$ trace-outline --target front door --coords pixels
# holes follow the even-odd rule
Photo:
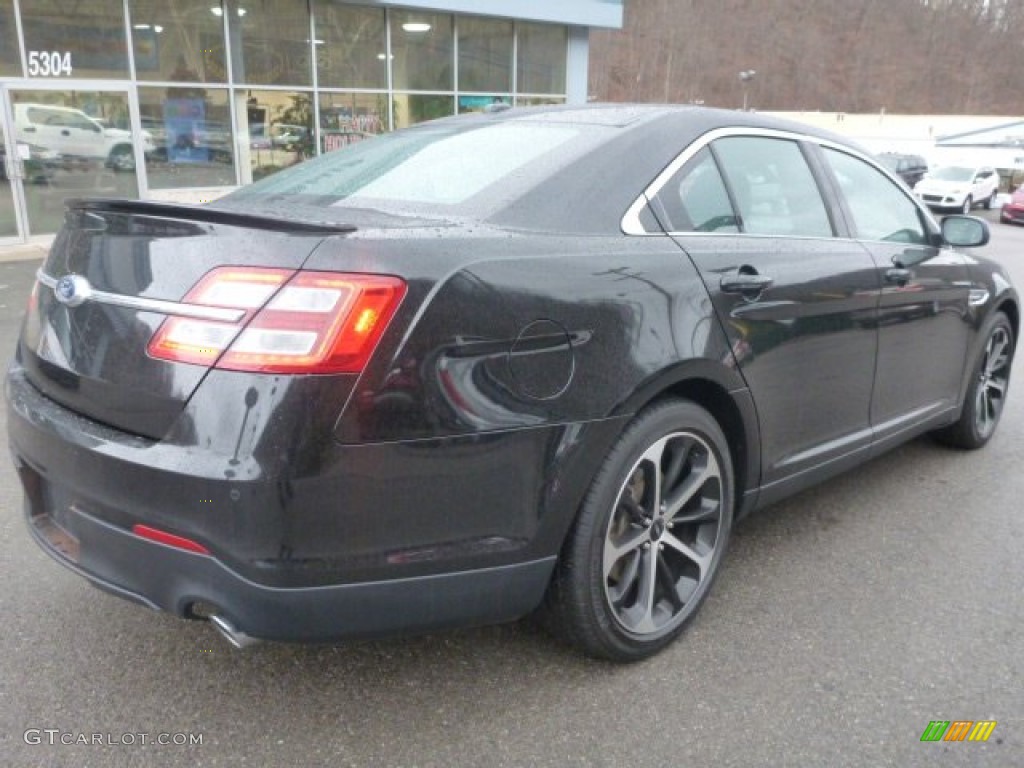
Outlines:
[[[24,235],[43,235],[55,233],[63,220],[64,201],[69,198],[90,197],[118,197],[139,198],[139,187],[131,129],[129,93],[126,89],[87,84],[72,88],[62,81],[59,87],[33,83],[31,87],[7,86],[2,91],[11,119],[9,144],[15,146],[17,169],[9,162],[5,165],[14,172],[8,177],[23,189],[20,195],[15,187],[13,200],[23,200]],[[3,208],[3,194],[0,190],[0,212]]]
[[[934,227],[906,191],[864,161],[837,149],[824,148],[823,155],[843,193],[856,236],[877,261],[882,289],[879,316],[879,351],[871,418],[876,440],[883,442],[932,419],[939,419],[957,407],[971,330],[969,295],[971,283],[966,256],[937,244]]]

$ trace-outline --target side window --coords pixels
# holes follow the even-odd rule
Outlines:
[[[758,137],[730,137],[716,140],[712,146],[739,209],[742,231],[752,234],[816,237],[832,237],[834,233],[821,193],[798,144],[790,140]]]
[[[918,208],[897,185],[864,161],[841,152],[825,147],[824,154],[836,177],[853,217],[857,237],[862,239],[922,244],[926,244],[928,240]]]
[[[662,212],[668,218],[667,229],[673,232],[738,232],[738,224],[724,184],[711,152],[705,147],[686,163],[675,176],[663,186],[656,199]]]

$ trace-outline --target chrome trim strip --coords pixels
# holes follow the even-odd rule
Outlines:
[[[192,304],[128,296],[93,289],[85,299],[85,302],[93,302],[137,310],[196,319],[234,323],[239,322],[246,314],[246,310],[204,306]],[[35,274],[39,283],[53,290],[59,280],[47,274],[41,269]]]

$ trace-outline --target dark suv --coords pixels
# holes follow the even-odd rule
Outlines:
[[[911,189],[921,180],[928,170],[928,164],[923,157],[917,155],[893,153],[883,153],[878,156],[878,160],[888,169],[896,175]]]

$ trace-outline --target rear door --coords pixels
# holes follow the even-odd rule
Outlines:
[[[868,448],[872,439],[869,416],[877,342],[875,319],[879,294],[879,275],[870,253],[852,241],[836,238],[833,218],[838,214],[827,206],[800,142],[784,135],[737,135],[720,137],[698,152],[662,187],[653,204],[666,227],[702,273],[717,315],[732,342],[735,360],[752,392],[761,426],[763,483],[769,494],[771,486],[813,468]]]

